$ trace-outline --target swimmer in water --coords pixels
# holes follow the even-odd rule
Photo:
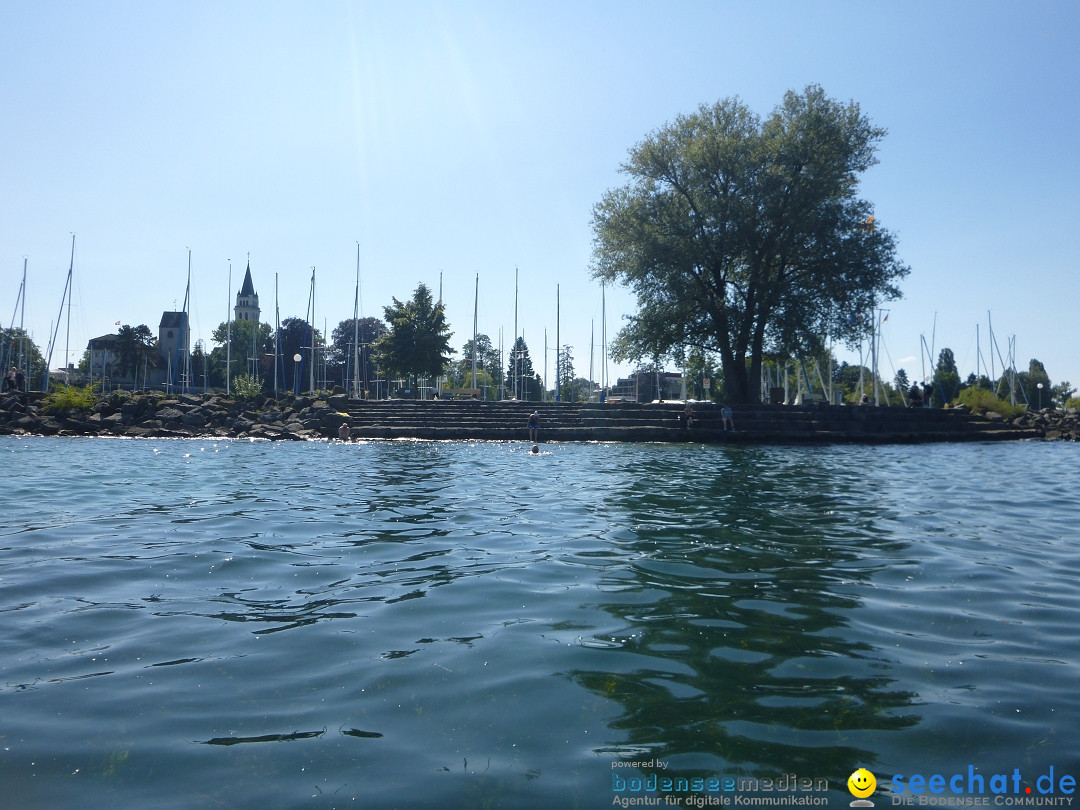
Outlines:
[[[530,452],[533,454],[539,454],[539,450],[538,445],[534,444],[531,449]]]

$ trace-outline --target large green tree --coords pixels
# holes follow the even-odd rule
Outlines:
[[[135,327],[125,324],[118,329],[116,345],[117,349],[117,370],[121,376],[126,376],[133,379],[143,372],[144,367],[153,368],[157,366],[160,356],[157,350],[157,341],[149,327],[143,323]]]
[[[323,336],[303,318],[287,318],[280,323],[280,328],[271,341],[271,346],[277,341],[279,348],[282,367],[280,371],[284,378],[281,383],[284,390],[292,390],[296,393],[312,389],[311,382],[314,378],[316,389],[323,378],[320,372],[321,354],[325,347]],[[315,349],[315,368],[312,369],[312,345]],[[298,354],[301,359],[298,363],[293,359]]]
[[[382,320],[374,317],[364,317],[355,320],[351,318],[341,321],[331,334],[331,343],[328,349],[328,376],[334,380],[341,380],[343,387],[351,390],[353,385],[354,364],[358,369],[359,390],[366,391],[377,376],[378,358],[374,349],[377,342],[388,330]],[[356,346],[357,340],[360,348],[358,352]]]
[[[446,321],[444,306],[441,301],[435,302],[429,289],[422,282],[416,289],[411,300],[403,303],[394,297],[392,305],[383,308],[389,331],[379,339],[378,344],[383,368],[389,373],[413,379],[412,390],[417,391],[416,380],[420,377],[439,377],[449,362],[453,350],[449,348],[450,331]]]
[[[210,353],[210,383],[225,387],[225,366],[229,366],[230,381],[238,376],[254,374],[264,380],[268,379],[272,387],[273,365],[273,351],[272,330],[270,324],[249,320],[235,320],[221,323],[212,332],[211,341],[217,345]],[[255,358],[255,370],[251,367]]]
[[[826,336],[853,344],[863,335],[867,319],[858,317],[884,300],[900,297],[896,283],[909,272],[896,256],[896,238],[874,221],[871,204],[856,196],[858,175],[876,163],[876,146],[886,132],[872,125],[856,104],[833,101],[816,85],[800,93],[789,92],[772,114],[762,121],[739,99],[727,99],[676,119],[633,147],[621,171],[630,178],[625,186],[609,191],[593,209],[594,275],[603,281],[626,283],[637,295],[638,308],[612,347],[620,359],[657,358],[695,349],[720,356],[728,398],[737,401],[757,401],[763,353],[801,357],[819,350]]]
[[[454,387],[478,387],[490,386],[497,388],[502,381],[501,356],[499,349],[493,346],[489,335],[480,333],[476,335],[475,342],[471,337],[462,347],[459,360],[452,364],[450,384]],[[474,355],[474,341],[477,379],[474,386],[472,375]]]

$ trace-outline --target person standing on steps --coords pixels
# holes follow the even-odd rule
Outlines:
[[[534,442],[538,441],[539,414],[537,410],[534,410],[528,419],[529,441]]]

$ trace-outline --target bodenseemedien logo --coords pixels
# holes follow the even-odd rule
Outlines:
[[[847,784],[850,792],[856,799],[850,803],[849,807],[875,807],[874,803],[867,798],[876,791],[877,783],[874,774],[864,768],[860,768],[850,775]]]

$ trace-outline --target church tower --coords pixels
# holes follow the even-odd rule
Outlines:
[[[248,260],[247,268],[241,289],[237,294],[234,310],[234,321],[250,320],[259,323],[260,315],[259,298],[254,288],[250,270],[250,260]]]

